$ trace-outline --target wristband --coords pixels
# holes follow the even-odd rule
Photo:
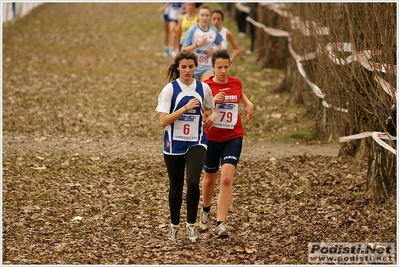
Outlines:
[[[188,111],[186,107],[186,105],[184,105],[184,108],[186,112]]]
[[[198,47],[197,43],[195,43],[195,47]]]

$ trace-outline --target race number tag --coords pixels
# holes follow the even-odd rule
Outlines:
[[[215,110],[217,114],[218,115],[217,120],[214,126],[220,128],[229,129],[233,129],[237,122],[238,116],[238,104],[228,103],[224,103],[220,104],[216,104],[216,110]]]
[[[197,49],[195,53],[196,57],[197,55],[198,62],[198,66],[202,67],[207,66],[212,66],[211,57],[207,55],[207,51],[205,50],[203,50]]]
[[[174,129],[173,138],[174,140],[183,141],[189,141],[193,142],[198,141],[198,139],[199,115],[189,115],[183,114],[178,120],[174,122]]]

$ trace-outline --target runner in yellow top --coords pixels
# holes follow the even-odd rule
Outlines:
[[[179,20],[177,25],[175,29],[175,31],[179,36],[180,34],[180,42],[182,41],[185,35],[185,34],[190,27],[194,25],[198,22],[198,16],[195,2],[186,2],[185,5],[184,3],[186,12]],[[180,44],[180,48],[181,50],[181,46]]]

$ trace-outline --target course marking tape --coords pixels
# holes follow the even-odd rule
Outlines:
[[[378,55],[383,54],[381,50],[371,51],[373,50],[368,50],[357,52],[352,49],[353,43],[340,42],[336,43],[329,43],[325,46],[329,54],[329,57],[335,64],[340,65],[348,64],[354,61],[358,61],[363,67],[370,71],[375,71],[397,75],[397,66],[383,63],[370,63],[369,60],[374,55]],[[324,100],[325,96],[317,85],[308,80],[301,61],[304,60],[311,60],[316,58],[316,54],[320,52],[320,44],[317,52],[312,52],[301,56],[296,53],[292,47],[291,42],[291,37],[288,32],[264,26],[264,24],[257,22],[247,15],[246,20],[258,27],[263,29],[268,34],[277,37],[288,37],[288,46],[290,53],[296,61],[298,71],[308,84],[316,95],[323,100],[323,106],[329,108],[333,107]],[[266,3],[260,3],[278,14],[285,17],[291,18],[291,26],[295,29],[301,29],[302,33],[309,36],[310,34],[309,29],[310,24],[308,20],[302,23],[298,17],[294,17],[292,14],[280,9],[285,7],[285,4]],[[397,138],[386,133],[376,132],[365,132],[358,134],[339,138],[339,141],[342,142],[369,137],[371,136],[377,143],[391,152],[396,155],[396,150],[381,139],[390,140],[395,140]],[[396,99],[396,89],[378,75],[374,73],[374,80],[378,82],[386,93],[392,97],[394,94]],[[312,22],[317,34],[324,35],[328,35],[330,30],[326,27],[317,27],[315,22]],[[353,54],[345,59],[339,58],[333,53],[333,49],[340,51],[352,53]],[[346,109],[334,107],[334,109],[344,112],[348,112],[348,110]]]
[[[388,140],[397,140],[396,136],[392,136],[387,133],[379,132],[365,132],[357,134],[343,137],[339,137],[339,142],[345,142],[353,140],[365,138],[370,136],[379,144],[391,152],[396,155],[396,149],[395,149],[390,146],[385,142],[381,139]]]
[[[381,55],[383,50],[378,50],[374,51],[370,50],[362,51],[354,53],[354,49],[352,49],[353,44],[344,42],[339,42],[337,43],[329,43],[326,48],[329,53],[329,58],[335,63],[339,65],[344,65],[352,62],[353,61],[357,61],[365,68],[370,71],[375,71],[397,75],[397,66],[383,63],[370,63],[369,60],[374,55]],[[329,28],[317,26],[316,22],[306,20],[303,23],[298,16],[293,16],[292,14],[285,10],[286,6],[284,3],[272,3],[262,2],[261,5],[266,7],[281,16],[286,17],[291,19],[291,29],[298,29],[306,36],[310,36],[310,25],[312,25],[317,35],[329,35]],[[379,83],[385,92],[391,96],[395,95],[396,99],[396,89],[391,86],[384,80],[380,77],[373,78]],[[353,54],[346,59],[339,58],[334,55],[332,51],[333,47],[339,50],[337,51],[350,52]],[[268,28],[262,24],[257,22],[255,25],[254,21],[247,18],[247,20],[254,24],[254,25],[262,28],[269,34],[273,36],[279,36],[273,34],[276,29]],[[316,52],[312,52],[305,55],[301,56],[301,60],[311,60],[316,58]],[[319,47],[318,52],[321,51]]]

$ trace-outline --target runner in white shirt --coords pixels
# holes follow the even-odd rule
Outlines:
[[[198,23],[191,27],[186,33],[184,38],[181,42],[182,50],[190,51],[194,52],[198,59],[198,66],[194,73],[194,78],[202,81],[208,78],[214,74],[212,67],[212,57],[213,53],[221,49],[221,45],[223,38],[220,34],[218,30],[210,24],[211,13],[211,9],[207,6],[204,5],[199,7]],[[216,45],[214,48],[214,44]]]
[[[158,104],[155,110],[158,112],[161,126],[165,129],[164,134],[164,144],[163,149],[164,159],[168,174],[169,180],[169,193],[168,197],[169,203],[171,224],[169,234],[167,240],[172,241],[176,240],[180,224],[180,214],[182,203],[184,181],[187,186],[186,197],[186,203],[187,221],[186,228],[188,235],[189,242],[193,243],[197,243],[198,239],[195,227],[197,216],[200,193],[199,184],[206,153],[207,145],[207,139],[204,130],[213,126],[217,119],[217,115],[214,109],[215,105],[210,87],[206,84],[193,78],[194,70],[198,64],[196,55],[192,52],[186,51],[180,51],[176,56],[173,62],[168,69],[167,76],[170,82],[163,88],[158,97]]]
[[[232,63],[234,58],[240,53],[239,45],[237,44],[231,31],[225,27],[223,26],[224,16],[223,12],[220,10],[213,10],[211,14],[211,23],[219,32],[222,35],[223,39],[222,45],[222,49],[228,50],[228,44],[229,42],[234,50],[231,54],[230,62]]]
[[[180,46],[179,45],[180,38],[174,30],[177,25],[178,22],[182,15],[183,11],[183,7],[184,3],[182,2],[167,2],[160,8],[160,12],[161,11],[167,12],[165,20],[168,20],[170,39],[171,37],[171,44],[172,46],[170,51],[169,52],[171,57],[174,58],[179,51]],[[164,56],[166,55],[167,57],[167,50],[164,50]]]

